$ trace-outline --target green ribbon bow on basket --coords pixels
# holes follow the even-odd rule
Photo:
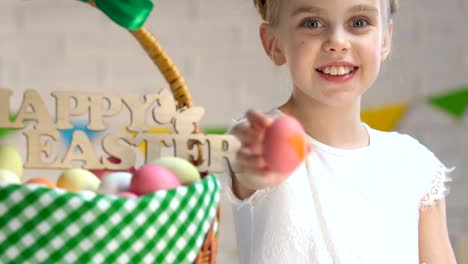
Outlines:
[[[153,4],[151,0],[80,0],[80,1],[96,5],[98,9],[102,11],[112,20],[119,25],[129,30],[136,30],[142,27],[151,12],[153,8]]]

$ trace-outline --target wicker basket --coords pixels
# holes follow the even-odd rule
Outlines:
[[[174,97],[176,100],[179,108],[192,107],[192,100],[187,86],[182,75],[180,73],[167,54],[161,47],[158,42],[152,34],[144,28],[139,29],[134,31],[130,31],[135,38],[136,38],[163,75],[166,80],[169,84]],[[215,232],[215,220],[211,226],[201,250],[196,260],[195,264],[212,264],[216,262],[218,236]],[[202,155],[202,148],[198,146],[198,159],[190,161],[196,165],[201,161]],[[220,214],[220,206],[218,206],[216,217],[219,226]],[[195,134],[200,132],[198,124],[195,124]]]
[[[177,108],[188,108],[192,107],[192,100],[189,91],[181,74],[168,56],[160,46],[155,38],[144,28],[134,30],[129,31],[137,40],[141,45],[158,68],[170,86],[173,95],[177,103]],[[217,245],[219,220],[220,216],[220,207],[218,203],[216,211],[216,215],[213,220],[208,231],[201,248],[195,260],[197,264],[204,263],[202,264],[216,263]],[[5,190],[12,192],[17,192],[20,194],[36,196],[40,196],[43,192],[47,192],[48,195],[66,197],[62,199],[81,199],[73,194],[57,194],[53,191],[39,190],[28,190],[27,188],[19,186],[4,187],[0,186],[0,190],[5,194]],[[197,146],[198,150],[198,160],[191,159],[191,162],[197,165],[202,161],[202,146]],[[211,174],[208,178],[206,174],[202,174],[203,179],[201,183],[212,181],[213,177]],[[193,133],[200,133],[198,124],[196,124]],[[94,2],[90,0],[89,4],[95,6]],[[195,142],[188,142],[188,144],[195,145]],[[211,211],[214,214],[214,205]],[[2,256],[2,250],[0,250],[0,256]],[[11,206],[15,206],[13,202]],[[22,211],[18,209],[17,212]],[[82,201],[81,203],[87,203]]]
[[[5,264],[28,263],[46,264],[51,263],[63,264],[72,263],[167,263],[188,264],[195,263],[211,225],[216,219],[216,211],[219,199],[219,182],[213,174],[191,185],[160,191],[135,199],[131,199],[91,193],[77,193],[40,186],[11,184],[0,183],[0,262]]]
[[[190,93],[183,77],[177,68],[167,54],[162,48],[157,40],[149,31],[143,27],[136,30],[130,31],[146,52],[150,58],[158,68],[161,73],[170,86],[171,91],[175,99],[176,99],[178,108],[190,108],[193,104]],[[212,264],[216,262],[218,235],[215,231],[215,223],[219,226],[220,216],[220,205],[218,205],[216,216],[216,218],[211,225],[201,250],[198,255],[195,262],[197,264]],[[198,160],[191,160],[192,163],[196,165],[202,161],[202,148],[198,147]],[[199,124],[195,124],[194,133],[200,133]],[[96,6],[93,0],[88,3],[94,7]],[[202,177],[206,176],[208,174],[202,174]]]

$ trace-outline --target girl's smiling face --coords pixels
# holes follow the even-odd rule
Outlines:
[[[296,93],[303,95],[327,105],[334,106],[352,103],[364,93],[375,81],[379,72],[381,63],[386,59],[390,51],[392,30],[392,24],[387,18],[387,5],[381,0],[282,0],[278,15],[278,22],[275,26],[263,25],[261,31],[263,43],[268,53],[277,65],[287,63],[289,68]]]

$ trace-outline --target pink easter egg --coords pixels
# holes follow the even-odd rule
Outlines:
[[[270,171],[285,174],[291,174],[302,162],[310,151],[310,146],[306,138],[306,135],[301,124],[295,118],[285,115],[278,118],[266,129],[263,148],[264,158]]]
[[[132,178],[130,185],[129,191],[138,195],[143,195],[155,192],[161,190],[166,190],[175,188],[181,186],[181,184],[177,177],[170,171],[160,166],[154,165],[146,165],[138,169]]]
[[[124,198],[133,199],[135,199],[139,197],[135,194],[130,192],[120,192],[116,194],[118,195],[117,196]]]

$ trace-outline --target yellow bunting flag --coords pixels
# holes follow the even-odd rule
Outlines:
[[[408,107],[408,103],[400,103],[398,104],[394,104],[379,108],[372,109],[368,109],[362,112],[361,119],[370,126],[378,130],[385,131],[393,131],[403,116],[407,111]]]

